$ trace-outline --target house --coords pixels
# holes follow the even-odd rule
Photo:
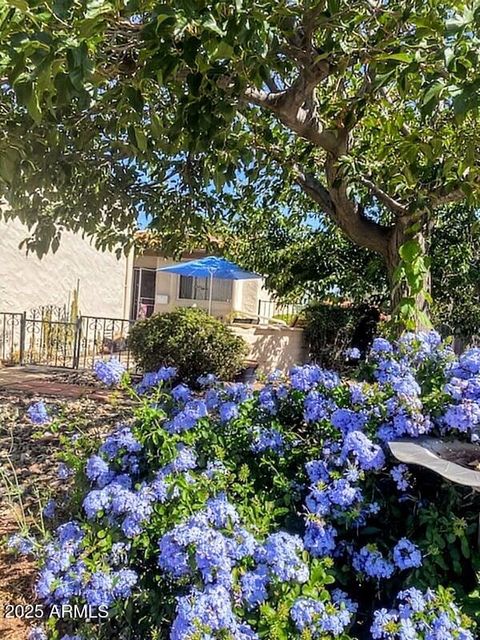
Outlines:
[[[195,307],[208,310],[210,278],[190,277],[158,271],[163,267],[175,264],[174,260],[166,258],[158,251],[149,249],[134,258],[132,304],[130,318],[135,319],[149,316],[155,313],[167,312],[179,307]],[[256,318],[264,301],[270,300],[270,295],[264,287],[263,279],[241,280],[225,280],[212,278],[212,315],[228,320],[236,316],[251,318]],[[206,256],[208,252],[201,250],[181,255],[181,260],[186,261],[198,259]],[[273,315],[274,306],[270,304],[271,310],[269,315]]]
[[[115,252],[97,250],[91,241],[80,234],[67,231],[62,232],[60,245],[56,253],[50,252],[40,259],[34,254],[26,254],[25,250],[19,248],[20,243],[30,234],[27,228],[16,219],[0,222],[0,312],[28,312],[47,305],[53,307],[69,307],[73,295],[78,294],[78,305],[82,315],[113,318],[128,318],[131,307],[133,268],[133,254],[117,258]]]
[[[262,279],[242,280],[233,281],[217,279],[187,277],[158,270],[176,263],[172,260],[165,258],[160,251],[147,247],[142,254],[135,256],[131,315],[132,319],[147,317],[155,313],[168,312],[177,307],[190,307],[194,306],[207,310],[209,305],[209,285],[213,282],[212,299],[212,314],[226,320],[261,317],[258,324],[249,325],[244,323],[232,324],[231,329],[246,342],[249,348],[249,359],[257,363],[259,373],[267,373],[276,369],[286,372],[294,365],[306,361],[308,356],[304,339],[303,329],[288,326],[278,322],[269,324],[268,319],[281,310],[271,298]],[[195,260],[207,256],[206,250],[181,255],[181,261]]]
[[[205,278],[193,278],[159,272],[158,268],[174,264],[174,260],[165,258],[159,250],[147,246],[143,251],[118,258],[114,250],[104,251],[96,249],[92,241],[77,233],[63,231],[59,248],[55,253],[49,252],[40,259],[34,254],[28,254],[18,246],[30,233],[17,219],[0,222],[0,312],[30,312],[44,306],[69,309],[72,297],[78,294],[78,307],[82,315],[133,320],[168,311],[180,306],[208,308],[210,281]],[[229,320],[235,313],[244,317],[257,317],[261,301],[269,301],[270,297],[261,280],[234,281],[213,279],[212,302],[212,315]],[[201,250],[181,256],[184,261],[206,256],[206,252]],[[263,310],[262,315],[273,315],[273,306],[272,313]]]
[[[114,251],[100,251],[81,234],[64,231],[57,253],[49,253],[41,259],[20,249],[19,245],[29,234],[28,229],[16,220],[0,221],[0,363],[23,363],[86,368],[91,367],[97,358],[115,352],[129,367],[128,334],[132,321],[184,306],[208,309],[210,278],[194,278],[161,272],[159,268],[175,264],[154,247],[148,245],[141,253],[118,257]],[[257,362],[260,372],[279,368],[285,371],[294,364],[306,360],[302,329],[289,327],[280,323],[270,324],[268,319],[280,311],[266,290],[262,279],[230,281],[212,278],[212,314],[227,321],[237,318],[256,319],[263,316],[260,324],[232,324],[232,330],[246,341],[250,348],[249,358]],[[181,260],[197,259],[206,255],[206,250],[182,255]],[[61,312],[56,315],[50,308]]]

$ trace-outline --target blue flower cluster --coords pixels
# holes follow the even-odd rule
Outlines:
[[[341,453],[342,462],[352,457],[356,462],[358,467],[364,471],[379,470],[383,468],[385,464],[385,456],[381,447],[373,443],[370,438],[360,431],[351,431],[344,437]]]
[[[136,392],[139,394],[144,394],[156,387],[175,378],[177,374],[177,369],[174,367],[161,367],[158,371],[145,373],[139,383],[135,387]]]
[[[28,640],[48,640],[47,635],[44,629],[40,627],[34,627],[29,630],[28,636]],[[60,637],[60,640],[83,640],[83,636],[77,634],[73,635],[65,634]]]
[[[480,349],[474,348],[462,354],[459,359],[451,364],[447,374],[447,381],[444,388],[445,393],[451,398],[451,402],[446,406],[445,411],[441,419],[441,425],[446,429],[468,434],[473,442],[479,442],[480,436]]]
[[[420,567],[422,564],[422,555],[418,547],[406,538],[402,538],[395,546],[393,550],[393,559],[396,566],[401,570]]]
[[[43,516],[50,519],[54,518],[56,511],[57,505],[55,500],[51,499],[46,503],[46,504],[43,509]]]
[[[31,422],[36,425],[42,425],[46,424],[50,421],[50,417],[46,406],[44,402],[40,401],[30,405],[27,411],[27,415]]]
[[[101,360],[97,360],[94,365],[94,370],[95,374],[99,380],[109,387],[118,385],[122,379],[125,373],[125,368],[118,358],[112,357],[109,361]]]
[[[360,551],[353,554],[352,563],[355,570],[364,575],[378,580],[383,579],[390,578],[394,572],[395,568],[392,562],[385,558],[375,545],[369,545],[361,548]]]
[[[320,422],[318,421],[329,419],[337,407],[334,401],[327,397],[321,392],[314,388],[309,391],[304,402],[304,417],[306,422]]]
[[[218,584],[207,585],[202,591],[195,588],[188,594],[178,598],[176,616],[171,627],[170,640],[191,640],[198,637],[209,638],[226,636],[241,640],[255,640],[259,637],[248,624],[240,622],[233,611],[233,605],[230,593],[226,588]]]
[[[365,546],[353,554],[352,563],[355,570],[364,575],[378,580],[383,579],[390,578],[396,569],[403,570],[420,567],[422,563],[422,555],[417,546],[406,538],[402,538],[395,546],[392,553],[393,559],[390,560],[384,557],[375,544]]]
[[[177,444],[175,457],[157,472],[153,479],[148,482],[144,481],[135,486],[134,479],[139,470],[140,462],[138,457],[143,449],[128,427],[122,427],[108,437],[99,450],[99,454],[92,455],[86,463],[86,476],[95,486],[83,499],[83,508],[88,519],[93,520],[108,516],[109,526],[118,525],[126,538],[133,538],[140,534],[153,512],[155,504],[164,503],[173,492],[169,488],[169,480],[172,476],[196,468],[196,453],[181,443]]]
[[[213,386],[215,381],[210,381],[203,397],[195,397],[192,391],[184,385],[180,384],[173,388],[169,397],[170,405],[161,405],[169,414],[169,418],[164,424],[165,430],[171,434],[179,434],[196,428],[202,419],[208,417],[218,419],[222,425],[226,425],[238,417],[240,405],[253,395],[251,386],[241,383]]]
[[[257,638],[256,634],[234,614],[236,568],[245,565],[246,559],[252,568],[242,573],[240,579],[241,601],[249,610],[268,600],[270,583],[305,583],[309,577],[309,568],[302,558],[304,550],[301,538],[283,531],[272,534],[261,544],[241,525],[238,513],[223,493],[207,501],[206,508],[165,534],[159,542],[158,564],[161,569],[173,578],[185,584],[185,577],[193,584],[190,593],[179,599],[171,636],[177,640],[186,640],[201,632],[211,634],[221,631],[230,632],[236,637]],[[203,585],[203,590],[197,587],[199,579]]]
[[[338,637],[346,630],[351,623],[353,615],[357,610],[357,605],[351,601],[343,591],[337,589],[332,594],[332,600],[325,602],[306,597],[302,597],[296,600],[291,610],[291,616],[298,631],[302,633],[302,637],[323,638],[331,636]]]
[[[355,347],[346,350],[344,354],[345,358],[347,361],[351,361],[360,360],[361,356],[361,353],[359,349]]]
[[[91,487],[83,499],[83,522],[70,522],[57,529],[54,539],[46,545],[36,593],[47,603],[84,602],[93,606],[112,606],[137,592],[139,602],[148,602],[151,594],[142,599],[142,589],[153,588],[142,572],[156,564],[156,579],[168,593],[168,603],[176,603],[170,626],[171,640],[226,638],[248,640],[267,635],[269,611],[282,615],[287,635],[315,640],[345,637],[355,620],[358,606],[342,591],[328,587],[339,575],[348,592],[370,579],[386,603],[391,603],[385,581],[392,577],[399,582],[422,570],[423,556],[407,519],[385,536],[374,533],[382,526],[382,510],[403,499],[402,510],[417,499],[413,474],[405,464],[393,464],[386,441],[401,436],[415,437],[440,429],[474,435],[480,398],[480,350],[469,352],[455,362],[450,351],[440,346],[437,334],[407,335],[395,344],[377,338],[366,363],[376,382],[341,382],[337,374],[312,364],[293,368],[289,376],[273,374],[258,392],[243,384],[221,384],[211,376],[202,376],[200,393],[178,382],[173,367],[146,374],[136,388],[146,421],[133,428],[121,424],[87,461],[84,470]],[[373,640],[472,640],[457,608],[445,604],[447,598],[411,589],[400,593],[398,608],[377,610],[370,632]],[[444,413],[426,410],[429,401],[422,390],[422,371],[432,368],[447,377],[444,392],[451,400]],[[271,470],[270,501],[257,493],[259,479],[268,484]],[[98,530],[108,531],[108,540],[91,551]],[[11,547],[33,551],[30,541],[18,538]],[[364,630],[371,624],[364,617],[372,613],[361,610],[358,617]],[[313,459],[305,461],[306,444]],[[66,478],[71,471],[62,466],[61,473]],[[105,373],[106,383],[114,377]],[[301,474],[304,463],[307,479]]]
[[[397,599],[399,608],[388,610],[384,608],[374,612],[374,619],[370,630],[373,640],[474,640],[473,633],[465,626],[466,622],[458,608],[453,602],[450,594],[444,590],[437,593],[429,589],[424,593],[415,588],[410,588],[399,593]]]
[[[34,542],[30,538],[17,534],[13,534],[8,538],[7,545],[8,548],[14,550],[23,555],[27,555],[33,553],[35,546]]]
[[[407,436],[415,438],[428,433],[435,427],[430,416],[425,412],[421,397],[422,390],[417,380],[419,372],[423,366],[436,364],[442,368],[448,367],[453,357],[451,349],[441,344],[440,336],[435,331],[406,334],[394,345],[383,338],[374,339],[369,358],[374,366],[373,374],[379,385],[380,389],[386,393],[386,418],[378,432],[379,438],[384,441]]]
[[[403,464],[398,464],[393,467],[390,471],[390,475],[395,482],[398,490],[401,492],[407,491],[410,487],[409,473],[407,465]]]
[[[71,469],[65,463],[61,462],[58,467],[57,472],[57,477],[61,480],[67,480],[72,474],[73,473]]]
[[[330,390],[336,388],[340,383],[340,379],[337,373],[324,369],[317,365],[306,365],[293,367],[290,373],[290,383],[292,388],[300,391],[307,392],[313,388],[318,387],[324,390]]]
[[[414,396],[407,398],[399,396],[393,396],[386,401],[386,405],[387,421],[378,429],[378,437],[384,441],[393,440],[397,438],[406,437],[417,438],[430,432],[434,426],[429,415],[424,412],[422,401]]]
[[[264,428],[260,427],[254,431],[254,440],[251,448],[254,453],[260,453],[268,450],[279,454],[283,453],[285,446],[284,436],[275,428]]]
[[[268,414],[272,415],[276,415],[278,411],[279,405],[278,397],[276,390],[272,384],[267,385],[261,389],[258,395],[258,402],[259,406],[262,410]]]
[[[76,522],[72,521],[61,525],[57,530],[55,539],[46,545],[44,552],[44,565],[40,572],[36,585],[36,593],[46,604],[68,604],[74,599],[81,599],[92,607],[104,606],[109,607],[117,600],[128,598],[139,577],[134,570],[127,568],[92,571],[88,569],[84,557],[89,553],[83,544],[85,535],[82,527]]]

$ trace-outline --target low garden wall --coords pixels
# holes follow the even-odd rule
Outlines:
[[[276,369],[286,372],[294,365],[306,363],[308,354],[303,329],[278,326],[256,326],[235,324],[230,327],[234,333],[244,339],[250,348],[249,359],[258,362],[258,371],[268,373]]]

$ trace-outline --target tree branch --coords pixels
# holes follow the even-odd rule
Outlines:
[[[408,211],[407,207],[390,196],[369,179],[365,177],[360,177],[360,181],[369,188],[372,193],[376,196],[379,201],[383,204],[391,211],[397,215],[406,215]]]
[[[341,191],[337,192],[328,189],[323,185],[311,174],[302,172],[296,165],[295,170],[295,180],[302,188],[342,230],[354,243],[386,256],[388,249],[388,239],[391,233],[391,228],[379,224],[365,217],[363,209],[359,204],[343,198]]]
[[[289,89],[273,92],[269,92],[251,87],[247,88],[244,93],[245,101],[268,110],[276,114],[280,121],[297,134],[315,145],[328,151],[333,152],[337,149],[338,143],[335,131],[329,130],[324,130],[318,117],[311,108],[306,110],[299,102],[303,93],[293,97],[294,90],[294,85]],[[302,101],[306,99],[303,94]]]
[[[462,201],[467,195],[460,185],[459,185],[449,191],[448,192],[445,188],[436,190],[430,192],[430,201],[433,208],[436,208]],[[480,176],[476,178],[474,183],[478,190],[480,188]]]
[[[327,188],[323,186],[319,180],[315,178],[312,174],[304,173],[296,163],[293,167],[294,176],[296,181],[308,195],[314,199],[316,203],[320,205],[325,214],[333,218],[335,215],[335,211],[334,206]]]

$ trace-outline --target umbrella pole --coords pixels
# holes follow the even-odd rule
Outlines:
[[[213,282],[213,271],[211,271],[210,273],[210,277],[209,296],[209,303],[208,310],[210,316],[212,313],[212,302]]]

